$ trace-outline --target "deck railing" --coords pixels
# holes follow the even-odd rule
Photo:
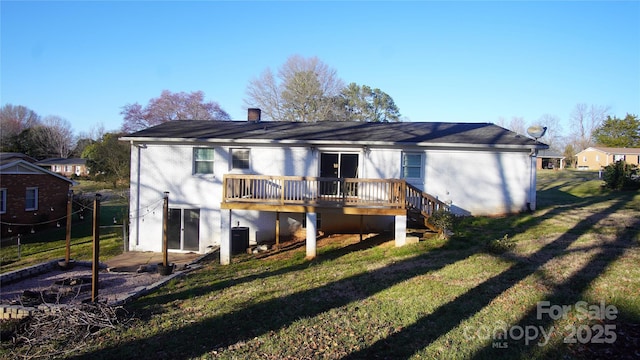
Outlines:
[[[437,211],[446,209],[447,205],[433,196],[424,192],[417,188],[409,184],[406,184],[406,205],[409,210],[415,210],[420,212],[423,216],[428,217],[432,215]]]
[[[332,207],[352,206],[357,207],[379,207],[401,209],[405,207],[405,182],[397,179],[371,179],[282,176],[228,174],[223,177],[223,202],[237,202],[279,205],[310,205]]]
[[[273,205],[308,205],[322,207],[353,207],[398,209],[419,211],[423,216],[428,217],[438,210],[447,208],[443,202],[400,179],[329,178],[317,177],[281,176],[259,175],[228,174],[223,177],[223,203],[251,203]]]

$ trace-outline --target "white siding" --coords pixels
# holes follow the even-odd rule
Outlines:
[[[208,247],[220,244],[220,204],[222,200],[222,179],[224,174],[241,172],[253,174],[303,176],[317,176],[317,151],[308,156],[312,151],[307,148],[279,148],[273,147],[251,148],[250,170],[231,170],[230,152],[232,148],[245,148],[247,147],[195,145],[215,148],[214,163],[214,174],[193,174],[193,145],[157,144],[151,144],[132,148],[131,177],[131,224],[129,250],[152,251],[161,251],[162,225],[162,199],[164,191],[169,191],[169,207],[174,208],[200,208],[200,252],[205,252]],[[231,225],[249,226],[250,230],[250,242],[254,244],[275,234],[275,214],[255,211],[233,211]],[[290,224],[281,217],[281,233],[284,237],[289,234]],[[138,168],[141,175],[138,180]]]
[[[426,152],[424,191],[438,197],[442,201],[450,201],[456,210],[461,214],[482,215],[494,215],[521,211],[527,208],[531,164],[532,160],[526,152],[455,151],[445,151],[431,150]]]
[[[423,167],[421,179],[412,179],[412,184],[444,201],[450,201],[458,213],[475,215],[500,214],[525,210],[530,199],[530,185],[535,186],[535,178],[531,177],[532,160],[527,151],[513,152],[425,149],[373,148],[365,150],[361,147],[334,148],[325,146],[317,148],[306,147],[244,146],[214,146],[203,144],[149,144],[132,147],[131,178],[131,224],[129,249],[145,251],[161,251],[162,225],[162,199],[164,191],[168,191],[170,208],[200,208],[200,252],[206,252],[208,247],[220,244],[222,181],[224,174],[233,173],[297,176],[319,176],[319,158],[322,151],[341,151],[359,154],[359,176],[363,178],[400,178],[403,151],[422,154]],[[250,227],[250,244],[274,238],[276,213],[233,210],[231,217],[231,226]],[[215,149],[214,162],[214,174],[193,174],[193,146],[211,147]],[[348,222],[353,230],[359,228],[359,217],[353,216],[322,214],[322,228],[344,228],[341,223]],[[250,149],[250,169],[231,169],[230,153],[233,148]],[[281,235],[285,237],[300,227],[304,214],[280,214]],[[392,218],[365,217],[364,224],[366,231],[378,226],[390,229]]]

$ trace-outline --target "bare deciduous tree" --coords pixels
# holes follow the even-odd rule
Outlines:
[[[522,117],[513,116],[510,121],[509,125],[509,129],[519,134],[524,135],[526,134],[526,129],[527,127],[524,118]]]
[[[526,134],[526,130],[527,126],[526,126],[524,118],[522,117],[513,116],[509,122],[503,117],[499,117],[496,125],[500,126],[522,135]]]
[[[255,78],[250,81],[246,91],[248,97],[245,101],[245,104],[249,107],[259,107],[262,111],[262,117],[266,120],[277,120],[283,118],[283,111],[281,107],[282,102],[280,96],[280,92],[277,80],[270,69],[266,68],[258,78]]]
[[[20,105],[15,106],[11,104],[5,104],[0,110],[0,144],[2,148],[2,151],[18,151],[14,148],[16,137],[23,131],[32,127],[39,125],[41,120],[39,115],[32,110],[24,106]]]
[[[599,127],[606,117],[610,109],[608,106],[593,105],[589,106],[584,103],[580,103],[576,105],[570,117],[571,125],[571,130],[570,137],[575,146],[577,152],[581,151],[593,145],[592,135],[595,129]]]
[[[538,119],[538,124],[547,128],[546,132],[541,141],[547,144],[552,149],[559,152],[563,151],[562,136],[563,130],[560,120],[557,116],[549,114],[544,114]]]
[[[46,149],[51,156],[56,156],[62,158],[67,158],[70,154],[74,146],[74,137],[71,125],[67,120],[57,116],[48,116],[43,119],[42,125],[40,130],[34,133],[35,139],[36,142],[41,144],[42,148]]]
[[[331,68],[316,57],[307,58],[297,55],[289,57],[278,71],[277,79],[273,74],[270,69],[266,69],[259,78],[252,79],[247,87],[245,103],[248,107],[260,107],[263,111],[265,120],[286,121],[317,121],[328,120],[335,112],[336,100],[344,86],[343,82],[338,78],[336,70]]]

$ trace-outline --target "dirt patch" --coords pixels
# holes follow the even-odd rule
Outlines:
[[[0,294],[0,303],[5,304],[32,306],[36,306],[43,303],[58,304],[78,304],[90,300],[92,291],[91,282],[92,272],[90,267],[77,266],[70,270],[55,269],[39,275],[30,277],[4,285]],[[98,302],[112,303],[124,300],[136,292],[166,278],[156,273],[145,272],[141,273],[113,272],[100,271],[98,275]]]
[[[320,232],[317,239],[317,248],[327,247],[340,248],[349,248],[355,252],[359,248],[366,248],[375,246],[388,247],[395,247],[393,235],[384,233],[379,234],[377,233],[363,234],[363,241],[360,241],[360,234],[325,234]],[[269,260],[278,259],[286,259],[291,258],[296,252],[306,252],[306,234],[303,229],[298,231],[288,239],[281,241],[279,249],[271,248],[271,250],[265,253],[257,255],[258,258],[268,258]]]

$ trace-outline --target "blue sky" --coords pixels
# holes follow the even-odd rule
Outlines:
[[[68,119],[76,133],[86,132],[100,123],[108,130],[118,130],[122,124],[121,107],[136,102],[145,105],[165,89],[174,92],[203,90],[207,99],[217,101],[235,120],[247,119],[244,101],[247,83],[268,67],[276,71],[290,55],[316,56],[336,70],[343,81],[376,87],[392,96],[407,121],[499,122],[499,118],[523,117],[529,125],[547,113],[562,119],[565,133],[569,131],[568,117],[578,103],[610,106],[612,115],[640,114],[640,2],[537,1],[533,2],[438,2],[422,1],[400,2],[229,2],[107,1],[103,2],[1,1],[0,103],[26,106],[42,116],[55,115]]]

